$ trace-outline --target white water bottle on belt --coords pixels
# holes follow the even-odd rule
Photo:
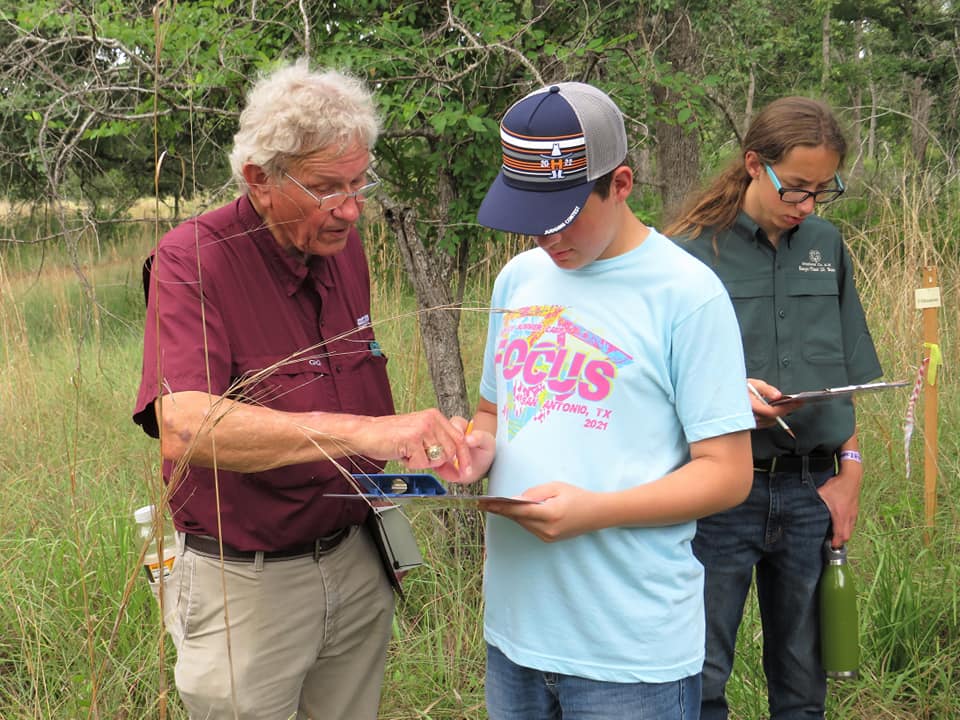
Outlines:
[[[150,543],[144,558],[143,564],[147,579],[151,586],[155,591],[162,573],[165,581],[172,570],[176,554],[176,542],[173,530],[169,523],[163,521],[162,536],[162,556],[157,543],[157,535],[155,515],[155,508],[152,504],[136,509],[134,516],[138,528],[141,541]]]

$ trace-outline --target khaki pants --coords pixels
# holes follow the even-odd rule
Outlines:
[[[395,600],[373,543],[366,531],[358,527],[331,552],[315,561],[311,557],[260,562],[220,562],[183,548],[181,535],[178,539],[178,558],[164,588],[168,628],[178,651],[174,680],[192,720],[372,720],[376,719]]]

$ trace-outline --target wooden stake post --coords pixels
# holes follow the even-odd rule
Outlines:
[[[930,357],[924,391],[924,497],[926,529],[924,535],[925,544],[929,544],[934,526],[937,506],[938,460],[938,400],[936,384],[936,375],[940,358],[938,312],[941,303],[936,266],[926,266],[923,270],[922,288],[916,293],[916,305],[922,312],[923,338],[923,350],[924,356],[929,353]]]

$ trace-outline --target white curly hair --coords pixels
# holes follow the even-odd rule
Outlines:
[[[298,159],[326,149],[345,150],[358,141],[373,149],[382,126],[371,93],[360,79],[336,70],[311,71],[306,57],[297,61],[263,75],[249,91],[229,158],[234,177],[243,191],[248,190],[242,172],[244,165],[254,164],[262,168],[270,178],[278,179]]]

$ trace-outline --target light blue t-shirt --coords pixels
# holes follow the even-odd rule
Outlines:
[[[626,254],[571,271],[557,268],[542,249],[520,253],[505,266],[495,282],[480,394],[498,408],[496,458],[490,474],[490,494],[513,496],[543,482],[562,481],[596,491],[616,491],[656,480],[689,460],[689,443],[753,427],[738,325],[728,295],[713,272],[654,230],[640,246]],[[704,620],[702,568],[690,550],[696,522],[663,527],[616,527],[546,544],[512,521],[490,514],[487,523],[487,557],[485,569],[485,638],[518,665],[612,682],[667,682],[700,672],[703,660]]]

